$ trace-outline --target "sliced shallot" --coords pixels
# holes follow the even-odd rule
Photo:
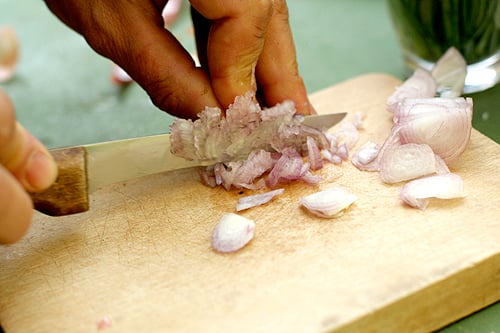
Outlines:
[[[395,90],[393,94],[388,97],[387,102],[387,109],[391,112],[396,112],[401,102],[408,98],[430,98],[435,96],[437,87],[435,80],[429,71],[419,68],[415,70],[412,76],[405,81],[402,85]]]
[[[213,230],[211,241],[212,246],[216,251],[225,253],[234,252],[244,247],[254,236],[255,225],[254,221],[237,214],[231,213],[225,213]]]
[[[461,96],[463,92],[467,70],[467,65],[465,60],[459,51],[454,47],[450,47],[436,63],[432,71],[432,75],[438,84],[437,91],[440,97],[453,98]]]
[[[410,206],[416,208],[423,210],[427,207],[430,198],[450,199],[455,198],[461,198],[465,196],[463,182],[462,178],[456,174],[450,173],[449,174],[437,175],[417,179],[407,183],[402,189],[400,195],[401,200]]]
[[[342,187],[335,187],[324,190],[305,196],[300,199],[301,204],[312,213],[318,216],[326,218],[334,218],[342,215],[347,208],[358,198],[346,189]]]
[[[398,121],[399,135],[401,143],[417,143],[428,144],[433,150],[438,155],[448,164],[454,162],[463,152],[469,142],[472,128],[472,123],[473,103],[471,98],[433,98],[429,99],[407,99],[402,103]]]
[[[277,189],[275,190],[248,196],[240,198],[236,206],[236,211],[240,211],[262,205],[272,200],[276,196],[283,193],[285,189]]]
[[[416,144],[410,143],[393,147],[385,150],[384,154],[380,162],[380,176],[382,181],[386,183],[395,183],[409,180],[432,174],[436,172],[436,162],[435,155],[431,148],[425,144]]]

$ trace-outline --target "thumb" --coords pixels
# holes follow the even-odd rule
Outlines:
[[[19,123],[15,119],[14,107],[6,94],[0,91],[0,164],[4,166],[6,170],[10,172],[27,191],[35,192],[43,190],[50,186],[55,180],[57,176],[57,166],[51,155],[44,146]]]

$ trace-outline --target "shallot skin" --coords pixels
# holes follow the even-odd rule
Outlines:
[[[254,221],[237,214],[231,213],[225,213],[222,217],[213,230],[211,242],[213,249],[219,252],[228,253],[237,251],[241,249],[253,239],[255,228],[255,223]]]

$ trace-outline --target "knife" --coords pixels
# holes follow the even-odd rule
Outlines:
[[[89,194],[108,185],[152,174],[202,165],[199,161],[190,161],[171,154],[170,133],[151,136],[112,141],[81,146],[53,149],[49,150],[58,164],[59,172],[56,182],[47,190],[37,193],[31,193],[35,209],[42,213],[52,216],[61,216],[84,212],[89,209]],[[328,129],[343,119],[347,113],[333,113],[335,114],[315,115],[300,117],[305,125],[324,130]]]

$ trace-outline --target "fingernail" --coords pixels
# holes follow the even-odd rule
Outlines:
[[[26,185],[30,187],[28,190],[33,191],[40,191],[45,189],[52,185],[56,179],[58,170],[57,165],[54,160],[50,154],[42,151],[34,151],[31,155],[28,160],[26,169],[25,173],[25,177]]]

